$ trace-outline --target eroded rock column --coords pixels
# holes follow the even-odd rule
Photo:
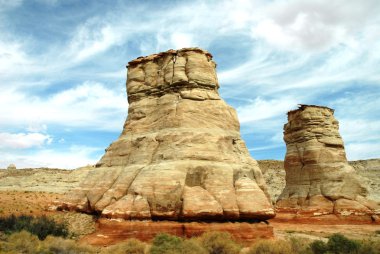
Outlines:
[[[78,189],[72,191],[68,200],[64,202],[64,208],[90,212],[98,212],[105,217],[131,219],[210,220],[268,219],[274,217],[274,213],[259,166],[251,157],[239,132],[239,124],[236,112],[221,99],[218,93],[219,86],[211,53],[197,48],[178,49],[135,59],[128,64],[127,90],[129,104],[128,115],[121,136],[107,148],[104,155]]]
[[[284,125],[284,139],[287,149],[285,160],[286,180],[286,186],[277,202],[278,211],[283,211],[308,214],[312,216],[317,216],[333,214],[341,217],[348,216],[371,216],[375,219],[375,215],[378,211],[378,205],[374,202],[366,199],[367,193],[367,189],[356,174],[354,169],[348,164],[342,139],[339,133],[339,123],[334,117],[334,110],[326,107],[310,105],[300,105],[299,109],[288,112],[288,123]]]

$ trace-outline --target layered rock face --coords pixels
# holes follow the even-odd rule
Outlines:
[[[374,202],[366,199],[367,191],[352,166],[348,165],[342,139],[339,133],[339,122],[333,117],[334,110],[329,108],[311,105],[302,105],[296,110],[288,112],[288,122],[284,127],[284,139],[286,143],[287,151],[285,159],[286,181],[286,186],[279,198],[277,203],[278,211],[295,211],[299,213],[308,213],[313,216],[327,215],[332,214],[340,217],[349,216],[371,216],[375,219],[375,214],[379,212],[378,205]]]
[[[257,162],[251,157],[239,132],[239,124],[236,112],[221,99],[218,93],[219,86],[211,54],[198,48],[178,49],[139,58],[130,62],[128,68],[127,89],[129,105],[128,116],[122,133],[119,138],[108,147],[105,154],[79,187],[71,192],[69,200],[65,201],[63,207],[88,212],[97,212],[106,217],[143,220],[148,219],[189,220],[209,219],[213,220],[268,219],[275,215],[267,193],[266,186]]]

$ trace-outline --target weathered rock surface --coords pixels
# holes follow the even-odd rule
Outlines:
[[[239,124],[236,112],[221,99],[218,93],[219,86],[211,54],[198,48],[190,48],[177,51],[173,50],[129,61],[128,70],[127,89],[129,105],[128,116],[119,139],[110,145],[105,154],[79,187],[72,191],[69,199],[63,203],[63,207],[88,212],[97,212],[106,217],[143,220],[148,219],[192,220],[207,219],[217,220],[266,219],[274,217],[274,213],[262,174],[256,161],[251,158],[239,131]]]
[[[312,216],[331,215],[332,214],[342,218],[349,216],[355,216],[365,219],[371,218],[377,220],[376,214],[380,212],[379,207],[376,202],[368,200],[366,197],[368,193],[367,189],[356,174],[354,168],[348,164],[342,139],[339,133],[338,121],[333,116],[334,111],[330,108],[310,105],[301,105],[299,109],[288,112],[288,122],[284,127],[284,138],[287,147],[287,151],[285,159],[286,181],[286,185],[277,202],[278,211],[293,211],[299,213],[309,214]]]

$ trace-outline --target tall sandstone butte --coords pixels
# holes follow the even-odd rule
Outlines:
[[[235,110],[224,102],[218,94],[219,86],[215,70],[216,65],[212,59],[212,55],[206,51],[198,48],[185,48],[180,50],[173,50],[135,59],[128,64],[127,90],[129,105],[128,116],[120,137],[107,148],[105,154],[79,187],[71,192],[68,200],[64,202],[64,208],[90,212],[99,212],[105,217],[142,220],[149,219],[192,220],[227,220],[252,219],[265,220],[275,216],[261,171],[256,161],[252,159],[239,132],[239,124]]]
[[[333,215],[339,218],[360,217],[364,219],[376,219],[376,213],[380,212],[378,205],[374,202],[366,199],[367,190],[356,174],[354,169],[348,164],[342,139],[339,133],[339,123],[334,117],[334,110],[326,107],[311,105],[300,105],[299,109],[288,112],[288,123],[284,125],[284,139],[287,149],[285,160],[286,180],[286,186],[276,203],[279,212],[284,211],[308,214],[312,216]]]

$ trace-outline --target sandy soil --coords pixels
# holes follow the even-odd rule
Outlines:
[[[62,199],[64,194],[24,191],[0,191],[0,216],[21,215],[25,215],[38,216],[45,215],[56,220],[56,221],[65,223],[68,225],[69,231],[73,233],[75,238],[95,232],[95,219],[91,216],[86,214],[71,212],[67,212],[51,210],[50,208],[54,201]]]

